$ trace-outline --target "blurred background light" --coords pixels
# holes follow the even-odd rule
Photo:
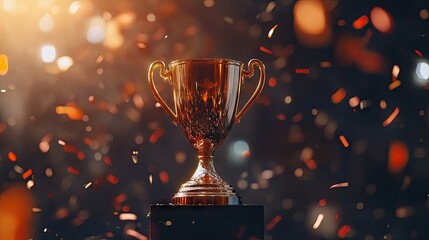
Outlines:
[[[42,46],[41,51],[41,58],[43,62],[48,63],[55,61],[56,57],[56,50],[54,46],[50,45],[44,45],[46,46]]]
[[[87,37],[88,42],[95,44],[97,44],[102,43],[105,38],[106,32],[106,23],[104,19],[102,17],[98,16],[93,16],[89,21],[89,23],[86,37]]]

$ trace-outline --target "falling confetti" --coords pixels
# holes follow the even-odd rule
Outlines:
[[[318,215],[316,220],[314,224],[313,225],[313,229],[317,229],[320,225],[322,222],[324,218],[324,215],[322,213],[318,213],[320,214]]]
[[[276,25],[272,27],[268,33],[268,38],[271,38],[275,30],[278,26],[278,24],[276,24]]]
[[[386,127],[396,118],[400,111],[398,107],[396,107],[389,117],[382,123],[383,127]]]
[[[265,229],[268,231],[271,231],[282,219],[283,218],[279,215],[276,215],[269,224],[267,224]]]
[[[259,50],[260,48],[260,52],[261,51],[268,54],[272,55],[274,53],[272,51],[267,48],[263,46],[260,46]]]
[[[360,17],[353,22],[353,27],[358,30],[361,29],[367,25],[369,21],[368,17],[365,15],[364,15]]]
[[[345,148],[349,147],[349,144],[347,140],[344,135],[340,135],[339,139],[340,139],[341,142]]]
[[[337,188],[348,187],[349,185],[349,183],[348,182],[344,182],[342,183],[338,183],[331,186],[330,189]]]

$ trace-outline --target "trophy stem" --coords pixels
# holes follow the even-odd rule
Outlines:
[[[172,204],[185,205],[241,205],[241,199],[237,194],[235,190],[219,176],[214,167],[213,158],[214,147],[210,140],[204,140],[199,143],[201,144],[195,144],[198,151],[198,158],[199,160],[197,168],[190,180],[182,185],[176,195],[172,199]]]

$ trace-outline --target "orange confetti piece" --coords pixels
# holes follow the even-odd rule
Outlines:
[[[304,162],[309,169],[312,170],[316,169],[317,168],[317,164],[314,160],[310,158],[310,159],[304,161]]]
[[[106,177],[107,181],[110,182],[110,183],[115,185],[118,184],[119,180],[117,177],[111,174],[108,174]]]
[[[346,237],[347,234],[351,231],[351,227],[349,225],[345,225],[341,227],[338,231],[338,237],[342,239]]]
[[[157,128],[159,129],[156,129],[154,133],[150,136],[149,140],[150,144],[151,142],[152,144],[157,142],[160,137],[164,134],[164,130],[161,128]]]
[[[15,162],[17,161],[17,157],[15,153],[11,152],[8,152],[8,157],[10,161]]]
[[[115,199],[115,200],[117,203],[121,203],[125,201],[126,201],[127,197],[127,195],[122,193],[123,194],[119,194]]]
[[[272,51],[267,48],[263,46],[260,46],[259,50],[268,54],[272,55],[274,53]]]
[[[167,184],[169,181],[169,176],[167,172],[165,171],[160,171],[159,176],[160,180],[162,183]]]
[[[66,152],[72,153],[76,153],[78,152],[78,148],[77,147],[72,145],[67,144],[63,146],[63,150]]]
[[[396,141],[390,144],[389,152],[388,167],[389,172],[394,174],[399,173],[404,169],[408,162],[409,158],[409,152],[408,148],[406,144],[400,141]]]
[[[60,115],[62,114],[67,115],[69,119],[74,120],[82,120],[83,116],[84,115],[82,110],[79,108],[73,103],[69,103],[65,105],[67,106],[58,106],[55,108],[55,112]]]
[[[28,169],[27,171],[22,174],[22,177],[24,180],[31,176],[33,174],[32,169]]]
[[[365,15],[364,15],[360,17],[353,22],[353,27],[358,30],[361,29],[368,24],[369,20],[367,16]]]
[[[331,186],[330,189],[342,187],[348,187],[349,185],[349,183],[348,182],[344,182],[342,183],[338,183]]]
[[[392,90],[400,86],[401,85],[401,81],[397,80],[393,81],[390,85],[389,83],[388,89],[391,90]]]
[[[295,73],[300,74],[306,74],[310,73],[310,69],[306,68],[297,68],[295,71]]]
[[[382,125],[384,126],[382,127],[386,127],[387,126],[396,118],[400,111],[398,107],[396,107],[390,116],[384,121]]]
[[[345,148],[349,147],[349,144],[347,140],[344,135],[341,135],[339,138]]]
[[[7,55],[3,54],[0,54],[0,75],[6,75],[8,71],[9,66],[8,65],[8,59]]]
[[[335,93],[331,95],[331,99],[332,103],[337,104],[339,104],[346,96],[346,90],[343,88],[339,88],[341,89],[338,89]]]
[[[73,167],[67,167],[67,172],[68,172],[74,175],[79,175],[80,173],[80,171]]]
[[[6,125],[4,123],[0,123],[0,134],[6,129]]]
[[[79,160],[83,160],[85,157],[85,156],[84,152],[80,151],[76,154]]]
[[[266,225],[266,229],[267,231],[271,231],[282,219],[283,218],[279,215],[276,215],[270,223]]]

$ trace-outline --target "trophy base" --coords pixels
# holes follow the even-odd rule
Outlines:
[[[241,199],[231,185],[229,185],[223,182],[219,184],[212,184],[208,183],[204,184],[196,182],[191,180],[182,185],[177,194],[171,199],[171,203],[175,205],[241,205]]]
[[[151,218],[151,240],[175,240],[179,239],[196,240],[201,240],[238,239],[263,239],[264,229],[264,208],[260,205],[246,205],[224,206],[206,206],[196,205],[192,206],[170,205],[152,205],[150,214]]]

